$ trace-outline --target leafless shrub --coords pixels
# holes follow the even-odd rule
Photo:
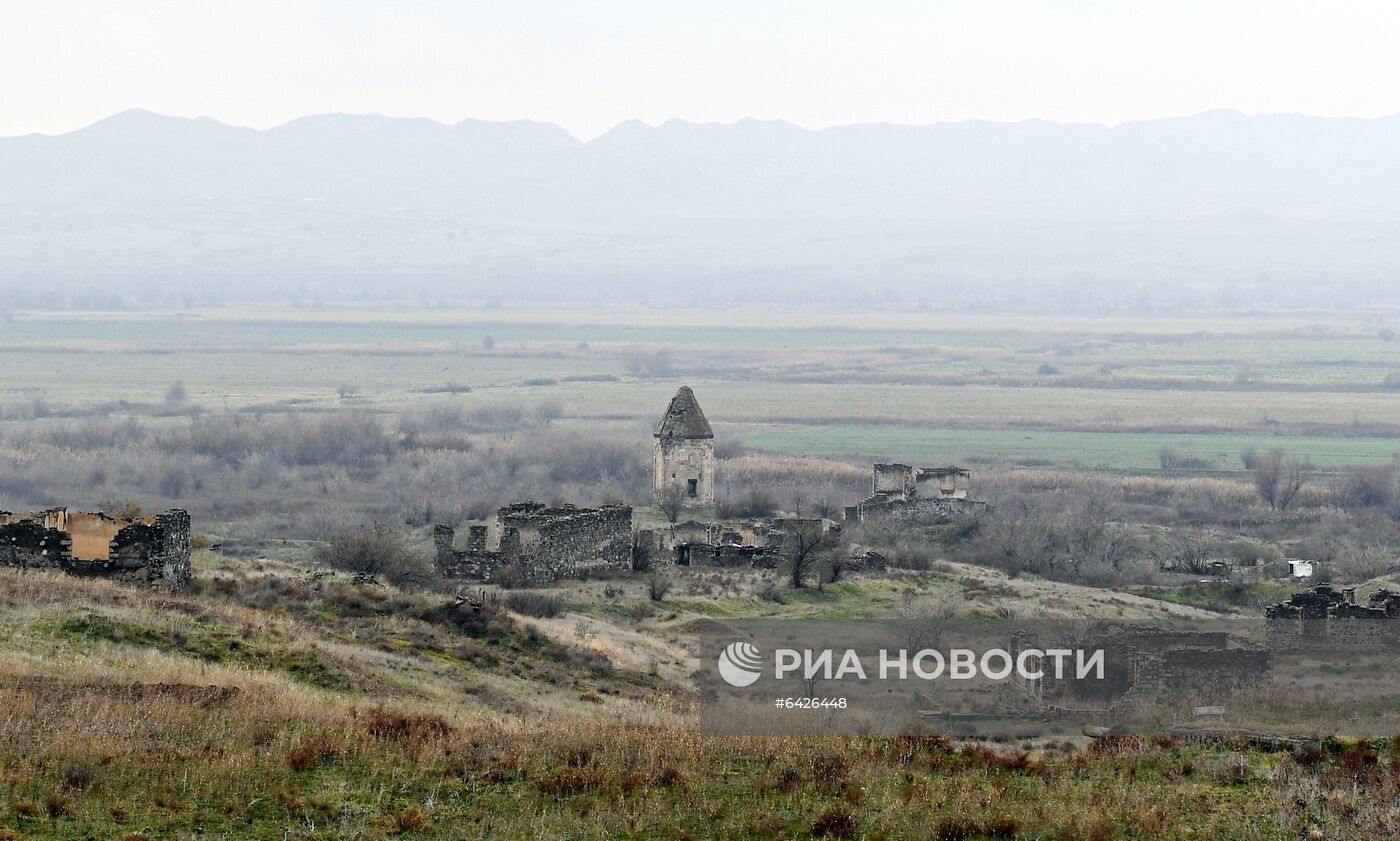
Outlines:
[[[754,595],[762,601],[779,604],[785,604],[786,598],[781,587],[775,582],[770,579],[765,579],[755,586]]]
[[[538,618],[554,618],[565,612],[561,596],[525,590],[516,590],[508,593],[504,596],[503,603],[506,608],[517,613]]]
[[[421,409],[401,415],[398,423],[399,431],[407,435],[420,435],[430,433],[438,433],[464,430],[467,424],[465,409],[461,405],[453,403],[435,403]]]
[[[1157,549],[1160,568],[1197,575],[1206,574],[1212,570],[1212,562],[1220,557],[1221,551],[1219,542],[1215,535],[1182,528],[1172,530],[1165,540],[1160,543]]]
[[[648,594],[650,599],[655,602],[662,602],[671,590],[673,586],[673,582],[668,578],[659,574],[651,574],[647,580]]]
[[[381,522],[369,526],[336,530],[317,548],[316,559],[323,565],[364,576],[379,578],[405,584],[422,584],[430,575],[426,562],[408,549],[398,534]]]
[[[1383,466],[1360,466],[1351,468],[1347,473],[1347,477],[1339,492],[1339,499],[1347,508],[1375,508],[1394,511],[1400,499],[1400,474],[1393,464]]]

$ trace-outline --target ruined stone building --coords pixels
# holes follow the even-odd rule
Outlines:
[[[688,386],[682,386],[671,400],[654,433],[656,439],[653,469],[653,493],[658,501],[669,492],[678,492],[686,502],[696,504],[712,504],[715,499],[715,477],[716,463],[713,432],[692,391]]]
[[[471,525],[465,549],[455,548],[455,529],[446,525],[434,526],[436,568],[445,578],[489,583],[499,581],[503,575],[515,576],[523,583],[542,583],[564,578],[578,578],[603,569],[631,569],[633,547],[632,509],[625,505],[606,505],[599,508],[581,508],[569,505],[552,509],[539,502],[520,502],[497,510],[494,536],[486,525]]]
[[[1242,643],[1226,632],[1173,630],[1133,625],[1108,625],[1083,643],[1084,648],[1101,648],[1106,652],[1104,680],[1055,680],[1049,675],[1040,682],[1043,701],[1064,704],[1098,699],[1116,706],[1160,703],[1188,699],[1200,702],[1220,702],[1238,691],[1270,681],[1273,667],[1271,651]]]
[[[121,581],[174,589],[183,586],[190,577],[191,534],[189,514],[181,509],[172,509],[152,517],[125,519],[98,513],[71,513],[64,507],[44,511],[18,514],[0,511],[0,566],[27,569],[52,569],[83,576],[112,578]]]
[[[641,529],[636,534],[637,551],[654,565],[703,566],[754,566],[768,568],[775,567],[780,561],[779,548],[784,540],[781,532],[762,522],[751,522],[732,525],[688,521],[657,529]]]
[[[776,518],[733,524],[720,524],[689,521],[658,529],[640,529],[636,535],[636,550],[654,565],[777,568],[790,560],[798,545],[839,533],[839,525],[821,518]],[[876,552],[862,552],[842,557],[842,569],[848,571],[884,570],[886,560]]]
[[[869,519],[944,519],[985,503],[969,498],[964,483],[970,476],[970,471],[956,466],[916,468],[909,465],[876,463],[873,467],[871,496],[846,509],[846,519],[863,522]]]
[[[1270,646],[1278,650],[1337,649],[1388,649],[1400,644],[1400,594],[1382,589],[1371,595],[1367,605],[1356,604],[1355,588],[1338,590],[1324,584],[1292,596],[1288,601],[1265,608],[1267,632]]]

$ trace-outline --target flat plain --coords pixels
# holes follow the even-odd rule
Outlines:
[[[184,384],[190,404],[208,409],[312,412],[348,406],[389,414],[432,403],[554,402],[566,423],[632,427],[648,424],[677,383],[693,385],[718,429],[734,444],[788,454],[1056,467],[1105,471],[1238,473],[1243,451],[1280,448],[1320,467],[1389,463],[1400,451],[1400,350],[1392,328],[1400,314],[1388,311],[1139,317],[1024,316],[932,311],[849,313],[667,310],[427,309],[389,306],[381,309],[205,310],[23,313],[0,325],[0,403],[72,407],[101,405],[116,415],[159,404],[173,381]],[[1194,460],[1189,467],[1163,463],[1164,447]]]

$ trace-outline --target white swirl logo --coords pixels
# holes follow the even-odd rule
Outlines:
[[[752,684],[761,676],[762,659],[757,647],[747,642],[735,642],[725,647],[718,660],[718,667],[721,677],[730,685],[736,687],[746,687]]]

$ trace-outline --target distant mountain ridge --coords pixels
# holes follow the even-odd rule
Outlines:
[[[775,294],[849,294],[857,282],[941,297],[1027,285],[1154,288],[1165,282],[1375,290],[1395,276],[1400,254],[1400,117],[1345,119],[1219,112],[1117,125],[964,122],[915,126],[869,124],[810,130],[780,121],[625,123],[586,143],[551,123],[464,121],[450,126],[424,119],[331,115],[306,117],[263,131],[136,110],[63,135],[0,138],[0,281],[49,277],[127,279],[158,276],[196,291],[217,277],[296,279],[335,291],[384,289],[364,278],[425,277],[439,294],[481,295],[493,282],[546,293],[586,280],[592,289],[630,295],[643,285],[692,290],[697,279]]]

